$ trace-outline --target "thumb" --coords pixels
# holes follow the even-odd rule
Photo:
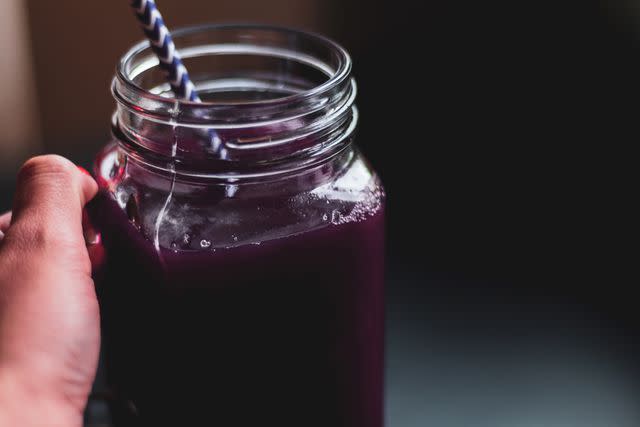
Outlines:
[[[13,207],[13,215],[10,227],[6,234],[4,245],[18,244],[27,245],[32,249],[45,245],[64,243],[84,246],[82,227],[82,208],[97,193],[97,185],[93,179],[80,171],[73,163],[62,157],[54,155],[46,155],[32,158],[25,163],[19,171]]]

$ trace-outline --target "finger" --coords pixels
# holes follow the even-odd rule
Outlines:
[[[83,209],[82,220],[82,224],[84,237],[93,270],[98,270],[104,264],[105,256],[105,251],[101,239],[101,234],[96,230],[91,221],[86,209]],[[12,212],[10,211],[0,215],[0,242],[1,242],[11,223]],[[84,168],[78,167],[81,172],[88,175],[88,173]]]
[[[6,232],[9,227],[10,226],[12,213],[10,211],[0,215],[0,242],[2,241]]]
[[[12,212],[10,211],[8,212],[3,213],[5,214],[0,215],[0,232],[6,232],[6,231],[9,227],[11,222]]]
[[[37,246],[63,243],[84,244],[82,229],[82,208],[97,193],[97,185],[94,180],[82,172],[70,161],[60,156],[48,155],[31,158],[23,165],[18,175],[11,226],[6,233],[4,245],[12,241],[25,245],[33,245]]]

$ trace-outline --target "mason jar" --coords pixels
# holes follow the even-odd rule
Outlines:
[[[101,190],[89,208],[90,217],[100,233],[106,256],[95,276],[103,321],[103,344],[107,377],[112,396],[112,416],[115,426],[179,425],[313,427],[380,427],[383,423],[383,340],[384,190],[376,174],[355,146],[354,137],[358,120],[350,58],[344,49],[322,36],[287,29],[257,26],[204,26],[175,31],[174,39],[203,103],[175,100],[148,42],[137,44],[121,59],[111,88],[117,105],[112,121],[113,139],[98,155],[93,169]]]

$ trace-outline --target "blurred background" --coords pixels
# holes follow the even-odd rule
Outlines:
[[[640,426],[640,349],[637,298],[637,244],[633,198],[637,198],[637,167],[629,149],[637,144],[640,91],[640,4],[634,0],[533,1],[285,0],[157,0],[170,27],[207,22],[258,22],[291,26],[323,33],[345,45],[354,58],[361,114],[358,143],[380,173],[388,191],[387,417],[389,427],[440,426],[508,427]],[[62,154],[85,166],[109,136],[109,118],[114,105],[108,87],[119,55],[142,36],[126,2],[0,0],[0,129],[0,209],[10,209],[15,171],[29,155],[46,152]],[[99,407],[89,417],[101,418]]]

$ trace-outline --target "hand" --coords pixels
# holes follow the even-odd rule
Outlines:
[[[91,276],[91,264],[83,236],[82,221],[82,208],[98,192],[96,183],[69,161],[59,156],[40,156],[27,161],[19,172],[13,211],[0,218],[0,426],[40,426],[81,427],[83,413],[96,371],[100,346],[99,309]]]

